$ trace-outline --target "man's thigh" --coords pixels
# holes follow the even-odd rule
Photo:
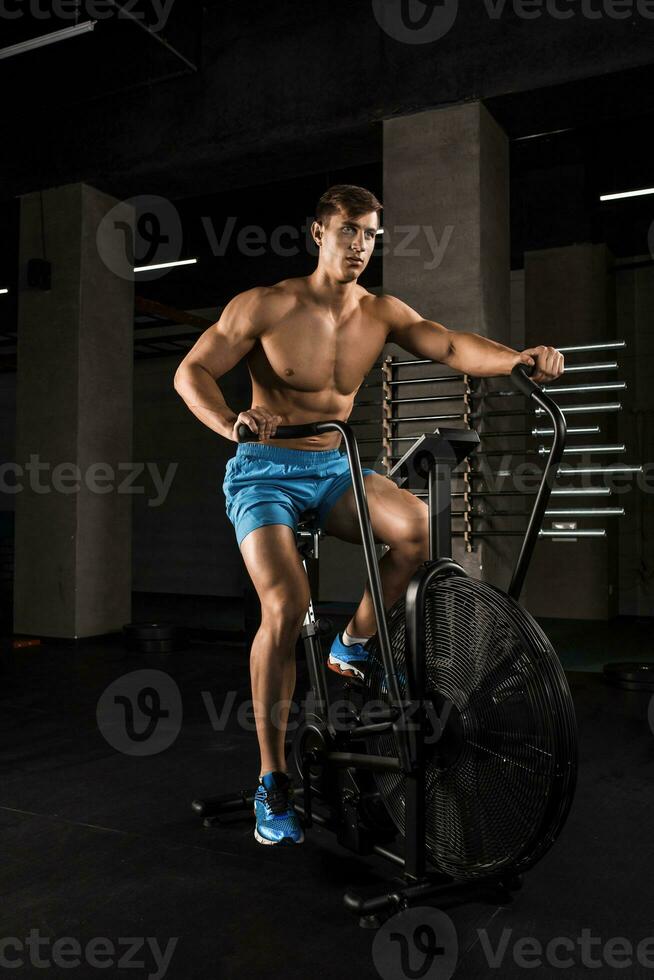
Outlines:
[[[297,548],[295,532],[285,524],[267,524],[258,527],[248,533],[242,541],[240,550],[249,575],[257,593],[263,608],[272,605],[304,610],[309,604],[309,588],[307,574]]]
[[[428,509],[426,503],[407,490],[400,489],[391,479],[375,473],[365,475],[364,480],[374,538],[377,543],[384,543],[392,547],[401,547],[403,542],[418,540],[426,533]],[[351,485],[329,511],[324,527],[327,533],[345,541],[361,544],[361,537],[354,493]]]

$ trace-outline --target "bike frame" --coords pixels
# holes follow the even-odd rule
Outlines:
[[[348,458],[371,596],[378,630],[377,634],[390,702],[386,716],[381,712],[376,723],[355,725],[347,734],[348,741],[392,730],[397,748],[397,756],[377,756],[364,753],[326,751],[322,760],[328,766],[402,772],[406,779],[406,801],[404,877],[417,883],[424,880],[426,857],[424,736],[425,732],[425,601],[428,588],[436,577],[446,574],[466,575],[464,569],[450,557],[451,545],[450,509],[452,462],[440,460],[429,468],[428,483],[430,557],[415,574],[408,587],[405,601],[407,668],[407,699],[402,698],[391,647],[380,576],[361,463],[357,443],[351,426],[339,419],[277,428],[275,439],[291,439],[337,431],[341,433]],[[566,425],[562,410],[528,376],[524,365],[517,365],[510,376],[517,388],[545,410],[553,424],[554,439],[507,594],[517,601],[528,569],[565,443]],[[317,629],[311,603],[304,630],[311,685],[316,698],[316,709],[324,719],[328,733],[334,737],[324,663],[315,637]],[[239,439],[254,441],[252,432],[246,425],[240,425]],[[310,823],[312,807],[308,798],[305,815]]]

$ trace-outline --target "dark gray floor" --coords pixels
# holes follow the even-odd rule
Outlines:
[[[382,860],[365,860],[339,849],[328,832],[313,828],[305,844],[294,849],[263,848],[254,841],[252,815],[244,814],[220,829],[204,830],[188,806],[195,795],[254,787],[258,770],[256,736],[240,724],[236,709],[250,697],[247,654],[236,644],[195,646],[167,657],[127,655],[118,637],[70,644],[54,643],[17,653],[13,669],[2,672],[0,772],[1,939],[25,940],[33,929],[51,941],[41,947],[41,957],[52,960],[56,938],[71,937],[83,946],[104,936],[115,948],[102,956],[115,964],[101,971],[84,959],[78,968],[51,967],[45,976],[166,976],[170,978],[331,978],[416,976],[391,965],[389,950],[401,949],[384,934],[360,930],[341,904],[345,887],[393,872]],[[569,969],[544,964],[545,976],[651,977],[652,969],[637,963],[625,970],[612,965],[606,942],[620,936],[634,945],[654,933],[652,813],[654,766],[654,740],[648,722],[649,695],[608,688],[593,667],[600,634],[606,638],[619,625],[556,623],[550,632],[567,660],[585,656],[590,670],[569,673],[578,719],[581,752],[579,786],[573,810],[560,840],[530,873],[509,907],[478,903],[449,910],[439,926],[450,958],[454,953],[448,927],[459,943],[455,977],[522,977],[534,973],[517,960],[515,942],[530,937],[545,945],[556,937],[566,937],[575,947]],[[163,671],[179,690],[183,715],[171,710],[169,746],[141,757],[121,751],[121,731],[104,690],[119,678],[128,690],[131,672]],[[639,659],[650,652],[651,628],[644,622],[623,623],[609,652]],[[4,973],[18,977],[44,975],[43,968],[29,965],[29,954],[13,944],[4,953],[8,960],[21,956],[27,965]],[[590,949],[600,967],[585,966],[579,940],[585,928],[600,942]],[[155,940],[163,950],[176,939],[167,971],[157,970],[152,952]],[[131,956],[144,966],[115,965],[128,951],[128,936],[148,942]],[[215,730],[208,704],[219,714],[231,696],[234,702],[224,728]],[[492,969],[483,950],[505,941],[502,963]],[[424,976],[444,980],[447,956],[442,956]],[[197,601],[189,625],[203,625],[206,603]],[[412,928],[407,917],[395,921],[395,933]],[[298,691],[304,690],[306,675],[300,664]],[[149,677],[154,689],[162,675]]]

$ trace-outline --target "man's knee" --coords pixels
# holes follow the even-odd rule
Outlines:
[[[409,562],[413,562],[417,565],[429,559],[429,532],[428,509],[421,501],[416,501],[420,506],[412,507],[406,516],[396,522],[393,541],[389,543],[390,547]]]
[[[267,625],[282,629],[292,630],[300,627],[306,614],[310,599],[310,592],[307,583],[303,584],[298,583],[297,587],[290,590],[285,590],[267,594],[261,601],[262,619]]]

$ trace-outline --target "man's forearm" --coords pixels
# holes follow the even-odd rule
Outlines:
[[[174,387],[189,409],[197,418],[215,432],[227,438],[231,437],[233,426],[238,416],[227,404],[218,385],[208,372],[198,365],[192,365],[177,371],[175,376]]]
[[[479,377],[491,377],[497,375],[508,375],[521,358],[520,353],[508,347],[474,333],[451,331],[451,351],[447,359],[448,365],[464,373]]]

